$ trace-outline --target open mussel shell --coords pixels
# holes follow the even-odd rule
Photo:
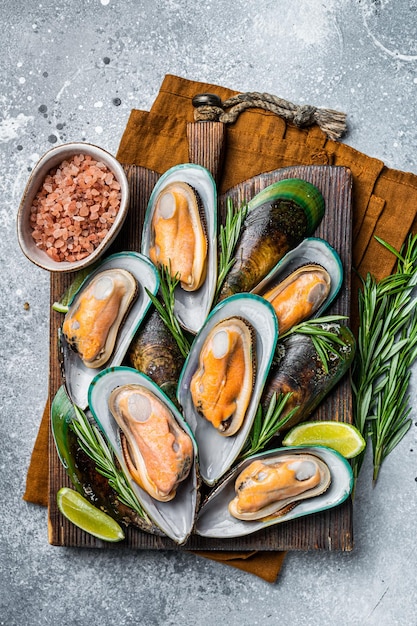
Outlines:
[[[205,239],[202,243],[206,246],[205,267],[205,278],[201,285],[196,290],[188,291],[178,284],[175,293],[174,313],[182,327],[194,334],[201,328],[211,308],[215,293],[217,277],[217,192],[214,180],[209,171],[203,167],[195,164],[181,164],[170,169],[162,175],[154,187],[148,204],[143,227],[141,252],[149,258],[154,245],[153,219],[155,212],[158,198],[165,189],[178,183],[188,185],[196,191],[200,200],[201,221],[205,232]],[[199,250],[200,232],[196,236],[196,249]],[[180,242],[179,232],[175,237],[169,237],[170,242],[174,239]],[[175,266],[175,259],[171,259],[171,265]],[[181,246],[179,246],[179,253],[181,256]]]
[[[93,504],[113,517],[118,521],[128,525],[132,524],[142,530],[154,534],[159,532],[146,516],[142,516],[120,501],[118,494],[109,484],[108,479],[97,471],[95,462],[84,452],[71,425],[77,418],[74,406],[69,397],[63,384],[58,390],[52,401],[50,414],[51,420],[51,428],[56,449],[60,460],[74,488]],[[91,414],[86,410],[86,417],[92,419]]]
[[[311,301],[314,312],[310,317],[318,317],[330,306],[340,290],[343,280],[343,268],[340,257],[334,248],[324,240],[319,238],[310,237],[305,239],[295,248],[288,252],[284,256],[271,271],[251,292],[264,296],[269,292],[292,280],[295,282],[300,274],[304,272],[322,272],[326,282],[323,288],[324,293],[317,292],[321,302],[316,305]],[[279,330],[281,335],[282,330],[280,326]]]
[[[195,338],[181,374],[178,385],[177,396],[186,420],[194,434],[198,446],[201,477],[207,485],[213,485],[229,470],[244,445],[252,426],[264,385],[271,363],[278,336],[276,316],[271,305],[260,297],[252,294],[241,294],[230,297],[218,304],[209,315],[204,326]],[[239,317],[248,322],[254,330],[254,353],[256,357],[256,372],[249,404],[242,425],[235,435],[223,436],[211,423],[201,416],[194,405],[190,390],[192,379],[199,366],[200,354],[206,340],[213,328],[224,320]]]
[[[235,293],[249,292],[263,280],[288,251],[294,248],[305,238],[312,236],[324,215],[324,199],[318,188],[306,181],[294,178],[281,180],[270,185],[253,197],[247,204],[247,213],[234,255],[235,260],[225,279],[220,294],[221,300]]]
[[[183,544],[191,533],[195,522],[196,512],[199,502],[197,448],[192,432],[180,413],[170,400],[152,380],[132,368],[122,366],[104,370],[95,377],[90,386],[88,397],[89,405],[93,416],[109,442],[142,507],[155,525],[176,543]],[[152,497],[133,480],[126,465],[122,447],[120,429],[109,408],[109,400],[113,390],[126,385],[141,385],[155,395],[170,411],[179,425],[191,438],[194,451],[194,461],[186,479],[179,484],[175,497],[171,500],[164,502],[158,501]]]
[[[205,537],[226,539],[248,535],[273,525],[326,510],[338,505],[347,499],[353,487],[353,475],[349,463],[338,453],[328,448],[322,447],[286,447],[273,450],[255,455],[247,459],[234,468],[220,484],[212,492],[201,508],[197,519],[195,533]],[[235,482],[238,475],[256,459],[261,459],[266,461],[274,459],[279,460],[285,457],[304,454],[312,455],[325,463],[330,472],[331,478],[330,484],[324,492],[311,498],[301,499],[291,510],[277,517],[271,516],[263,520],[243,520],[235,518],[229,511],[229,503],[235,499]]]
[[[136,298],[130,307],[119,328],[113,351],[105,364],[97,368],[87,367],[77,353],[70,347],[62,333],[60,337],[61,341],[62,363],[63,375],[69,395],[74,404],[82,408],[86,408],[88,404],[88,389],[91,382],[98,372],[106,368],[120,365],[139,326],[144,318],[151,302],[146,290],[156,295],[159,287],[159,278],[155,267],[148,258],[141,254],[134,252],[120,252],[108,257],[90,274],[85,279],[69,304],[72,305],[99,273],[115,269],[127,270],[136,280],[138,289]]]

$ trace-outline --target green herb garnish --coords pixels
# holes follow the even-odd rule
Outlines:
[[[87,455],[95,462],[97,471],[108,479],[109,484],[118,495],[120,501],[132,509],[142,518],[147,519],[146,515],[123,472],[117,467],[114,455],[108,446],[98,427],[90,423],[85,413],[78,407],[74,405],[76,419],[72,419],[71,426],[78,439],[80,446]]]
[[[183,357],[186,358],[190,349],[190,343],[184,333],[174,313],[175,297],[175,290],[180,280],[178,272],[173,279],[171,275],[170,267],[162,266],[158,269],[160,281],[160,293],[162,302],[146,288],[146,292],[157,310],[161,318],[174,338],[180,350]]]
[[[294,333],[302,334],[310,336],[315,349],[323,364],[324,372],[329,373],[329,363],[332,355],[336,354],[340,356],[339,352],[340,348],[345,348],[346,344],[340,337],[338,333],[332,330],[332,325],[336,324],[343,319],[347,319],[346,316],[336,315],[331,316],[326,316],[313,319],[303,322],[294,326],[284,333],[279,339],[280,340]]]
[[[373,481],[375,485],[383,461],[402,439],[410,428],[412,421],[409,414],[407,391],[411,373],[410,368],[417,356],[417,297],[411,295],[417,281],[417,235],[410,236],[399,252],[379,238],[375,238],[397,257],[397,267],[394,273],[378,282],[370,273],[362,283],[362,289],[359,293],[359,326],[357,348],[352,375],[352,385],[354,397],[354,412],[355,424],[365,439],[370,437],[373,454]],[[358,476],[364,457],[364,452],[353,460],[354,476]]]
[[[219,259],[217,283],[214,301],[217,301],[220,291],[227,274],[234,263],[235,260],[233,256],[236,245],[239,238],[243,223],[247,213],[247,205],[243,205],[239,208],[234,208],[232,199],[228,196],[227,201],[227,209],[225,225],[220,226],[219,236],[220,252]]]
[[[256,414],[253,425],[245,446],[239,457],[241,460],[250,456],[263,449],[273,437],[278,435],[280,430],[292,417],[299,407],[297,406],[283,416],[283,412],[289,399],[292,395],[292,391],[285,394],[281,393],[272,396],[265,415],[263,413],[262,405],[259,405]]]

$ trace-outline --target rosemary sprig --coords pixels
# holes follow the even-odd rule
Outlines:
[[[136,512],[141,518],[148,519],[136,496],[129,484],[124,474],[116,465],[113,453],[97,427],[90,423],[85,413],[79,407],[74,406],[76,417],[71,423],[71,426],[77,436],[80,446],[89,457],[95,462],[97,471],[108,479],[109,484],[118,494],[119,500]]]
[[[182,355],[186,358],[190,349],[190,344],[181,327],[174,313],[175,297],[175,290],[180,280],[178,273],[173,279],[171,274],[170,267],[163,266],[158,270],[160,281],[160,294],[162,302],[146,288],[146,292],[157,310],[161,318],[171,333],[177,343]]]
[[[340,321],[346,319],[346,316],[336,315],[329,315],[308,320],[294,326],[280,336],[279,340],[292,334],[297,333],[310,336],[315,349],[323,364],[324,372],[329,373],[329,364],[332,354],[336,354],[340,355],[339,350],[344,348],[345,344],[338,334],[332,330],[332,325],[336,324]]]
[[[285,394],[281,393],[273,395],[268,406],[265,416],[261,405],[259,405],[251,431],[244,448],[240,455],[240,460],[244,459],[263,449],[274,436],[278,435],[280,429],[288,422],[299,407],[297,406],[283,416],[283,412],[289,399],[292,395],[292,391]]]
[[[236,245],[239,238],[243,223],[247,213],[247,205],[243,204],[240,208],[234,207],[232,199],[228,197],[226,206],[227,210],[225,224],[220,226],[219,237],[220,251],[219,258],[217,284],[216,288],[214,301],[216,302],[226,276],[233,264],[235,260],[233,256]]]
[[[352,386],[354,397],[354,410],[355,424],[365,439],[371,438],[373,461],[373,482],[376,483],[382,463],[388,455],[402,439],[410,427],[412,421],[409,417],[408,399],[407,392],[411,373],[410,368],[417,357],[417,298],[411,294],[417,282],[417,236],[410,236],[399,252],[380,238],[376,239],[397,257],[397,267],[394,273],[378,282],[370,273],[362,283],[362,289],[359,293],[359,325],[357,349],[352,375]],[[353,469],[356,479],[359,474],[364,457],[363,453],[353,460]]]

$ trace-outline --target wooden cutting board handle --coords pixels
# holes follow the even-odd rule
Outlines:
[[[187,133],[189,157],[189,161],[202,166],[209,170],[217,184],[220,180],[225,147],[226,131],[225,124],[217,121],[209,121],[204,120],[187,124]],[[221,107],[221,100],[216,94],[198,94],[193,99],[193,106],[197,108],[204,107]]]

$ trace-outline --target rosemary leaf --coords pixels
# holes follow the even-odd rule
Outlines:
[[[410,369],[417,357],[417,297],[413,296],[413,290],[417,283],[417,235],[410,237],[400,251],[396,251],[391,245],[377,237],[377,241],[395,255],[397,259],[396,272],[378,282],[370,273],[362,283],[362,288],[359,294],[359,317],[358,346],[352,371],[352,382],[355,424],[365,439],[370,438],[373,457],[373,479],[374,485],[377,480],[382,463],[406,434],[411,425],[410,411],[407,394],[411,373]],[[354,474],[357,479],[363,462],[364,453],[352,460]]]
[[[163,266],[158,270],[160,281],[160,291],[162,302],[146,288],[146,292],[157,310],[162,320],[174,338],[180,350],[183,357],[186,358],[190,349],[190,344],[181,327],[174,313],[175,297],[175,290],[179,282],[179,276],[177,275],[173,278],[169,267]]]
[[[322,342],[316,337],[312,336],[312,341],[317,354],[320,359],[321,359],[325,373],[328,374],[329,370],[328,365],[328,353],[325,347],[325,346],[324,342]]]
[[[261,405],[258,406],[256,416],[249,436],[246,444],[238,459],[242,460],[264,449],[273,437],[278,435],[281,428],[288,422],[299,407],[297,406],[290,410],[287,414],[282,415],[288,401],[292,394],[292,391],[287,393],[274,394],[271,399],[265,415],[263,415],[263,410]]]
[[[147,519],[146,515],[123,472],[117,467],[113,453],[108,446],[106,441],[96,426],[90,423],[85,413],[79,407],[74,406],[76,418],[71,422],[71,426],[77,436],[80,446],[89,457],[95,462],[97,471],[108,479],[110,486],[118,493],[119,500],[136,512],[142,518]]]
[[[347,316],[335,315],[316,318],[303,322],[294,326],[280,336],[279,340],[294,333],[304,334],[310,336],[318,356],[321,359],[325,372],[328,373],[331,354],[339,354],[338,347],[344,348],[345,344],[338,334],[332,329],[332,325],[337,323],[341,320],[345,320]]]
[[[226,276],[233,264],[235,259],[233,257],[234,251],[239,238],[243,223],[247,213],[247,205],[243,205],[239,208],[234,208],[232,199],[228,196],[227,201],[225,226],[221,224],[219,234],[220,248],[217,283],[214,300],[216,302]]]

